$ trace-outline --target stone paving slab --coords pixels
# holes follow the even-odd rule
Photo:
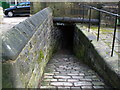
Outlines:
[[[111,55],[112,46],[113,40],[114,28],[110,28],[106,27],[106,28],[101,27],[100,31],[99,40],[100,41],[101,40],[108,46],[109,46],[110,49],[106,49],[108,50],[107,53],[109,51],[110,52],[109,55]],[[115,39],[114,50],[113,56],[116,56],[116,54],[120,56],[119,50],[120,46],[120,29],[118,28],[117,27]],[[90,31],[90,33],[94,34],[96,37],[97,40],[98,30],[96,26],[92,26],[95,28],[97,29],[95,29],[91,28]],[[89,28],[84,25],[82,29],[87,30],[89,30],[87,29]],[[91,40],[93,40],[92,37]],[[105,30],[104,31],[104,29],[105,29]]]
[[[90,90],[99,89],[99,90],[108,88],[108,84],[107,86],[104,81],[99,77],[97,73],[84,64],[79,60],[75,57],[74,56],[74,55],[68,52],[61,51],[55,54],[55,55],[48,63],[44,73],[44,77],[42,81],[40,89],[43,90],[41,89],[60,90]]]

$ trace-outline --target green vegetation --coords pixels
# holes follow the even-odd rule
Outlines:
[[[105,32],[112,33],[114,30],[114,28],[102,27],[100,28],[100,32],[106,34],[104,33],[108,34]],[[98,31],[98,26],[96,26],[94,25],[93,27],[93,24],[90,28],[91,30]],[[88,28],[88,26],[89,25],[85,24],[84,23],[83,28]],[[78,26],[82,26],[80,25],[78,24]],[[116,28],[120,29],[119,27]],[[119,32],[120,32],[120,31],[116,31]],[[107,28],[108,28],[108,29],[107,30]]]
[[[5,9],[10,7],[10,4],[7,2],[1,2],[1,5],[0,6],[4,7],[2,8]]]
[[[27,57],[25,61],[28,61],[28,59]]]
[[[13,87],[12,83],[10,79],[11,78],[10,75],[11,75],[10,71],[11,67],[10,64],[6,63],[3,63],[2,66],[2,88],[12,88]]]
[[[107,32],[112,32],[114,31],[103,28],[100,28],[100,30],[102,33]],[[91,29],[94,30],[98,31],[98,27],[92,26]]]
[[[84,59],[85,55],[84,57],[85,47],[83,45],[81,46],[76,45],[78,46],[74,47],[74,51],[75,49],[74,53],[75,52],[77,57],[81,59]]]
[[[41,63],[43,58],[44,58],[44,55],[42,50],[39,51],[39,56],[37,62],[38,60],[39,65]]]

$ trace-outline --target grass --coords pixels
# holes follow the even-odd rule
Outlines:
[[[114,31],[103,28],[100,28],[100,32],[102,33],[109,32],[107,33],[112,33]],[[91,29],[94,30],[98,31],[98,27],[94,26],[92,26]]]
[[[101,33],[105,33],[108,34],[105,32],[112,33],[114,30],[114,28],[110,27],[112,28],[104,27],[100,27],[100,31]],[[92,25],[91,25],[90,29],[93,30],[98,31],[98,26]],[[86,24],[84,24],[84,28],[88,28],[88,25]],[[120,27],[117,27],[117,29],[120,29]],[[120,32],[120,31],[117,30],[117,32]],[[108,29],[107,30],[107,28],[108,28]],[[109,30],[110,29],[112,30]]]

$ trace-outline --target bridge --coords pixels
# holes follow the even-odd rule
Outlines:
[[[120,84],[119,63],[118,56],[115,51],[113,51],[114,55],[111,56],[110,47],[106,45],[102,39],[97,40],[97,36],[95,35],[95,31],[88,31],[84,25],[79,23],[71,23],[66,21],[61,23],[54,20],[54,24],[53,21],[52,10],[49,8],[45,8],[39,12],[20,23],[15,26],[5,33],[1,34],[2,44],[2,88],[36,88],[42,90],[50,89],[51,90],[58,90],[60,89],[65,90],[69,89],[70,90],[84,90],[89,89],[87,90],[102,89],[120,89]],[[88,18],[89,28],[90,30],[90,22]],[[71,19],[73,21],[76,19]],[[81,18],[80,21],[81,23]]]

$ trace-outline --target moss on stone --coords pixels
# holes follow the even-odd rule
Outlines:
[[[28,59],[27,57],[25,61],[28,61]]]
[[[43,81],[41,84],[42,86],[49,85],[49,81]]]
[[[39,65],[41,63],[44,57],[44,54],[42,50],[39,51],[39,56],[37,62],[38,60]]]
[[[106,29],[104,28],[100,28],[100,31],[103,33],[108,32],[113,32],[113,30]],[[98,27],[94,26],[92,26],[91,29],[97,31],[98,31]],[[108,33],[106,33],[106,34],[107,34]]]
[[[2,66],[2,88],[12,88],[13,87],[10,76],[11,76],[11,72],[10,74],[11,69],[11,65],[7,63],[3,63]]]
[[[82,46],[77,46],[75,50],[76,56],[81,59],[82,58],[83,60],[84,56],[85,48],[82,44]]]

